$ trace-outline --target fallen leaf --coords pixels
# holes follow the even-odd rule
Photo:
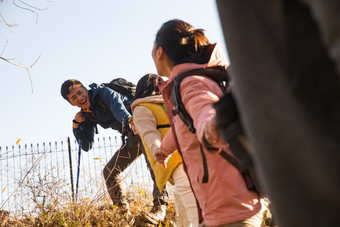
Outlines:
[[[17,146],[21,140],[21,138],[19,138],[16,143]]]
[[[7,187],[6,185],[3,190],[4,193]]]

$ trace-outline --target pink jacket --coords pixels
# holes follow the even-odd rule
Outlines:
[[[208,78],[201,76],[191,76],[186,78],[181,82],[180,89],[183,104],[193,120],[197,133],[193,134],[189,131],[187,126],[181,120],[178,115],[172,119],[186,168],[194,193],[201,209],[203,218],[206,224],[212,226],[221,225],[244,220],[251,217],[260,211],[261,207],[257,194],[253,192],[248,191],[240,172],[223,158],[214,150],[208,150],[203,144],[203,136],[205,125],[215,114],[212,104],[217,101],[223,94],[217,83]],[[172,83],[176,75],[189,70],[219,65],[226,64],[225,58],[217,46],[215,46],[208,64],[203,64],[187,63],[176,65],[170,75],[169,80],[160,82],[159,86],[162,92],[167,107],[173,109],[171,97],[171,91]],[[165,155],[169,155],[174,150],[176,145],[172,131],[170,129],[162,142],[161,147],[162,151]],[[204,174],[202,154],[200,148],[201,143],[203,147],[203,152],[207,162],[209,180],[206,184],[201,182]],[[230,152],[226,143],[225,151]]]

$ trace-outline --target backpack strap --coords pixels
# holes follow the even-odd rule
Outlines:
[[[188,127],[189,131],[195,134],[196,133],[196,129],[195,129],[193,124],[193,120],[186,110],[184,105],[181,99],[180,88],[180,83],[183,78],[184,80],[184,76],[180,77],[181,76],[176,76],[174,82],[171,93],[172,100],[175,108],[172,111],[173,116],[178,115],[181,119]]]
[[[157,125],[157,129],[164,128],[170,128],[170,124],[164,124],[160,125]]]
[[[200,75],[208,77],[218,83],[222,90],[225,92],[229,82],[229,79],[226,66],[217,66],[213,67],[196,69],[185,72],[176,76],[174,80],[171,92],[171,95],[174,106],[174,108],[172,111],[173,116],[178,115],[181,119],[188,127],[190,132],[195,134],[196,130],[193,123],[193,120],[187,111],[182,101],[180,91],[180,82],[185,78],[189,76],[196,75]]]
[[[171,97],[175,108],[172,111],[173,116],[178,115],[181,119],[188,127],[189,131],[195,134],[196,130],[193,123],[193,120],[187,111],[181,99],[180,86],[180,82],[185,78],[189,76],[196,75],[206,76],[215,81],[226,95],[223,96],[222,99],[228,99],[228,108],[234,110],[228,112],[223,115],[223,120],[228,122],[228,129],[227,127],[229,137],[228,141],[230,149],[239,151],[235,157],[222,150],[218,152],[223,158],[237,169],[242,175],[245,181],[248,190],[254,191],[258,193],[258,184],[253,173],[248,168],[253,165],[246,147],[239,139],[236,135],[237,135],[241,132],[242,128],[239,121],[237,111],[235,112],[236,108],[232,94],[227,92],[227,89],[229,81],[229,77],[228,73],[229,69],[223,66],[214,67],[201,69],[197,69],[185,72],[176,76],[174,80],[171,92]],[[202,183],[207,183],[209,179],[207,171],[206,161],[203,156],[203,162],[204,174]],[[204,157],[202,146],[201,143],[201,152]]]

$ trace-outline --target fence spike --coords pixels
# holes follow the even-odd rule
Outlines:
[[[47,141],[39,143],[30,143],[11,146],[7,146],[3,145],[0,149],[0,156],[3,161],[3,158],[10,160],[13,158],[13,161],[8,162],[7,166],[3,166],[0,160],[0,171],[4,172],[3,168],[7,171],[18,171],[18,168],[28,168],[32,165],[32,167],[29,171],[25,170],[27,173],[27,184],[32,182],[32,185],[38,185],[33,189],[38,190],[37,194],[39,198],[43,198],[46,195],[40,194],[40,186],[45,188],[44,184],[41,184],[41,180],[47,179],[47,181],[50,181],[49,175],[51,178],[53,184],[54,181],[60,182],[65,179],[65,186],[63,182],[60,186],[60,189],[56,188],[57,192],[65,193],[64,187],[69,187],[66,183],[70,183],[70,178],[66,171],[65,164],[65,160],[60,158],[66,157],[64,152],[67,151],[67,147],[65,148],[60,148],[60,144],[67,146],[67,140],[59,141],[61,140],[55,141],[52,140],[51,142]],[[93,147],[93,152],[97,152],[102,156],[94,156],[97,157],[101,157],[100,161],[90,162],[91,161],[82,163],[88,165],[86,169],[92,171],[92,168],[94,168],[93,174],[95,172],[101,176],[102,168],[103,164],[101,163],[109,160],[111,154],[113,149],[117,149],[117,146],[121,145],[120,136],[114,134],[111,136],[98,138],[98,142],[101,143],[100,145]],[[91,197],[92,196],[97,193],[93,193],[90,187],[91,191],[89,194],[87,187],[91,185],[92,186],[98,186],[92,182],[93,178],[89,176],[81,187],[84,187],[84,192],[87,197],[88,193]],[[26,199],[29,195],[28,194],[29,192],[26,195],[26,189],[23,185],[23,189],[18,190],[14,195],[13,193],[13,198],[20,197],[22,194]],[[6,175],[10,176],[13,175],[15,179],[18,172],[9,172],[10,174],[0,174],[0,181],[1,185],[4,185],[3,182],[8,179],[4,177]],[[22,207],[22,209],[31,209],[31,205],[28,205],[24,208],[21,201],[15,199],[16,203],[14,206]],[[17,153],[13,156],[7,157],[7,154],[10,153],[12,148],[19,149],[19,154]],[[128,180],[130,182],[140,181],[134,177],[138,176],[133,174],[133,170],[126,173],[132,175],[128,175],[134,178]],[[45,148],[50,149],[51,154],[45,155],[45,153],[41,146]],[[46,165],[39,165],[33,166],[36,162],[37,160],[41,163],[46,162]],[[101,185],[100,185],[98,190],[101,192],[106,193],[106,188],[103,189]],[[3,199],[0,192],[0,208],[2,205]],[[37,157],[37,153],[40,148],[42,154],[44,154]],[[6,183],[7,189],[6,193],[10,187],[9,183]],[[61,159],[63,161],[62,166],[59,165]],[[20,164],[16,165],[17,162],[23,163],[22,167]],[[41,193],[45,193],[44,188],[42,188]],[[46,178],[40,177],[44,174]],[[94,177],[97,178],[102,180],[101,177]],[[146,173],[145,178],[149,177]],[[16,166],[16,168],[11,168],[12,166]],[[57,149],[55,151],[54,145]],[[77,144],[76,140],[73,141]],[[38,147],[34,147],[35,144]],[[147,184],[146,181],[142,181]],[[75,146],[77,149],[78,145]],[[7,150],[6,154],[5,148]],[[43,160],[41,162],[40,158]],[[7,204],[5,206],[7,209]],[[12,184],[12,180],[10,183]],[[13,183],[17,183],[16,181]],[[85,155],[89,156],[88,154]],[[71,169],[70,174],[71,176]],[[84,183],[89,182],[91,183]]]

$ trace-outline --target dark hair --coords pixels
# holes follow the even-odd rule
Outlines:
[[[208,62],[211,54],[206,51],[210,45],[210,41],[206,37],[203,29],[196,29],[189,24],[181,20],[175,19],[164,23],[159,30],[156,35],[155,43],[157,48],[161,46],[171,61],[173,61],[175,65],[182,63],[189,63],[189,62],[202,64]]]
[[[68,101],[69,101],[67,96],[72,88],[76,86],[79,86],[84,87],[82,83],[79,81],[75,79],[70,79],[68,80],[67,80],[62,84],[61,89],[61,94],[64,99]]]
[[[146,96],[160,95],[161,93],[157,86],[159,78],[159,76],[158,75],[149,73],[149,74],[144,75],[138,82],[136,88],[136,93],[134,99],[133,97],[133,101],[139,98],[148,97]]]

